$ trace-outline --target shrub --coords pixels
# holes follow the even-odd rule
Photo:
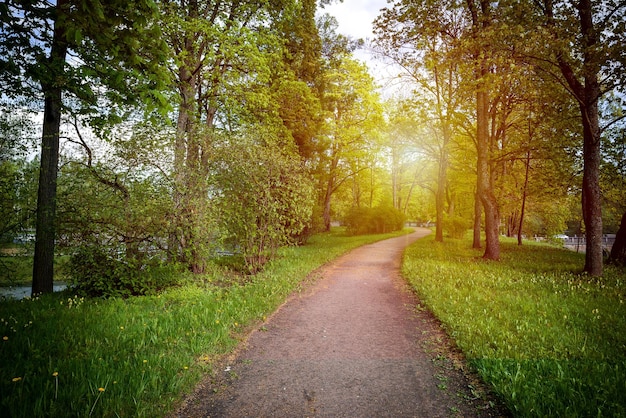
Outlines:
[[[380,206],[372,208],[352,207],[344,219],[348,234],[355,235],[394,232],[402,229],[405,221],[405,216],[398,210],[390,206]]]
[[[259,271],[270,260],[274,258],[279,247],[302,242],[299,236],[305,231],[311,220],[313,204],[313,187],[310,179],[296,155],[276,144],[264,143],[258,138],[244,137],[224,147],[217,155],[213,179],[215,216],[220,229],[220,240],[242,255],[247,269],[251,274]]]
[[[444,228],[449,236],[450,238],[460,239],[464,238],[466,231],[470,228],[469,221],[461,217],[457,216],[446,216],[444,223]]]
[[[122,258],[117,258],[106,252],[100,247],[88,246],[82,246],[71,257],[67,269],[68,284],[77,295],[91,297],[126,297],[150,294],[179,283],[180,272],[176,265],[163,265],[157,262],[141,265],[135,261],[129,261]]]

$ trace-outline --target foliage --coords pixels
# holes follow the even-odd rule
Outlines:
[[[264,134],[266,141],[262,139],[263,135],[258,138],[239,138],[225,143],[215,156],[215,173],[212,183],[217,222],[221,230],[221,241],[233,251],[242,253],[248,272],[255,272],[262,268],[265,263],[274,257],[279,247],[295,243],[294,239],[302,233],[310,221],[313,207],[313,189],[310,181],[299,162],[299,158],[285,148],[272,143],[270,134]]]
[[[385,233],[402,230],[406,219],[403,213],[399,210],[389,205],[385,205],[372,208],[364,207],[352,207],[344,219],[348,234],[357,235],[379,233]]]
[[[126,297],[153,294],[178,283],[180,274],[175,265],[163,265],[157,260],[149,260],[142,265],[132,259],[128,260],[120,255],[107,253],[102,247],[95,247],[83,246],[78,248],[71,257],[66,270],[66,280],[73,293],[82,297]]]
[[[38,0],[26,2],[7,2],[2,6],[0,33],[0,62],[2,69],[0,73],[0,85],[11,100],[25,99],[27,106],[43,107],[42,89],[47,85],[54,84],[79,101],[71,103],[83,108],[82,114],[95,112],[98,119],[103,120],[108,111],[114,114],[119,110],[126,111],[121,105],[144,99],[152,105],[159,103],[161,90],[167,83],[162,66],[164,61],[161,28],[152,21],[156,14],[154,3],[150,0],[124,1],[83,1],[65,0],[53,3]],[[65,55],[59,52],[64,48],[70,52],[73,58],[70,66],[65,60]],[[104,84],[106,88],[105,94],[97,90]],[[108,102],[109,106],[103,108],[101,101]]]
[[[458,216],[448,216],[450,215],[444,217],[444,228],[449,236],[450,238],[460,239],[464,237],[468,229],[470,229],[470,222],[466,219],[462,217]]]
[[[85,299],[68,292],[19,301],[1,301],[0,309],[0,407],[4,415],[16,418],[39,416],[148,416],[153,417],[168,416],[184,396],[208,373],[216,373],[220,357],[232,352],[239,340],[280,306],[291,292],[298,288],[310,272],[352,248],[392,236],[388,235],[347,237],[342,229],[331,233],[313,236],[306,246],[283,248],[279,256],[261,273],[242,285],[222,286],[228,279],[215,268],[202,286],[198,281],[154,295],[124,299]]]
[[[167,166],[168,158],[165,148],[167,144],[160,135],[154,134],[151,140],[142,130],[146,127],[133,126],[130,133],[109,134],[109,142],[92,139],[88,146],[86,138],[77,150],[85,156],[79,159],[77,152],[68,152],[72,158],[62,167],[58,183],[59,192],[58,239],[59,247],[67,251],[85,246],[99,246],[107,253],[123,252],[128,262],[141,264],[145,257],[165,257],[165,242],[171,227],[169,221],[172,206],[168,179],[162,167]]]
[[[27,161],[26,156],[32,149],[32,137],[33,132],[31,115],[18,108],[0,103],[0,242],[11,242],[17,235],[33,225],[32,221],[33,209],[36,201],[37,171],[36,164]]]
[[[435,245],[430,237],[413,245],[405,255],[403,272],[417,291],[422,301],[444,324],[447,331],[481,375],[499,393],[515,416],[623,416],[626,412],[626,394],[624,387],[626,380],[626,337],[622,331],[626,328],[626,290],[623,272],[608,267],[603,280],[579,273],[585,260],[579,254],[554,247],[532,243],[519,247],[511,240],[504,240],[501,263],[478,261],[479,251],[470,249],[468,240],[455,240]]]
[[[160,27],[152,19],[156,17],[156,9],[152,0],[120,1],[112,0],[107,2],[60,0],[53,3],[45,1],[7,2],[2,4],[0,15],[0,88],[10,101],[21,103],[35,111],[43,111],[39,176],[37,200],[36,233],[33,274],[33,293],[53,292],[53,267],[56,233],[57,186],[61,123],[63,117],[72,108],[78,113],[91,116],[92,126],[97,126],[103,121],[114,121],[134,105],[144,104],[148,107],[163,109],[168,107],[160,92],[167,85]]]
[[[326,125],[321,138],[323,145],[314,171],[319,183],[318,198],[323,208],[323,218],[325,230],[329,230],[331,222],[331,201],[336,192],[350,180],[355,180],[352,185],[358,187],[357,176],[364,171],[373,170],[374,162],[371,158],[377,148],[377,143],[383,123],[382,108],[379,95],[375,90],[375,85],[364,64],[350,57],[338,55],[336,63],[324,73],[325,88],[322,102],[326,120]],[[360,191],[356,190],[353,194],[353,205],[359,206]]]

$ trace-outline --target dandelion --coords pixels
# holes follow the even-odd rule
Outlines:
[[[215,323],[218,324],[221,322],[218,320],[216,320]]]
[[[183,368],[184,370],[188,370],[188,366],[184,366]]]
[[[8,336],[3,336],[3,341],[7,341],[9,339]]]
[[[98,390],[98,394],[94,402],[90,411],[89,416],[91,416],[98,401],[100,397],[105,390],[105,388],[101,387],[99,387]]]
[[[145,360],[144,358],[143,363],[146,364],[147,362],[146,358]]]
[[[18,382],[22,380],[22,377],[14,377],[12,380],[12,382]]]
[[[58,391],[58,372],[55,371],[52,375],[55,379],[55,399],[57,399]]]
[[[120,330],[124,330],[124,326],[120,326]]]

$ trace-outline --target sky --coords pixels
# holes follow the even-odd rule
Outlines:
[[[340,33],[351,36],[355,38],[372,38],[372,22],[379,14],[379,10],[387,6],[387,0],[344,0],[341,3],[337,2],[328,6],[320,10],[336,17],[338,21]]]
[[[336,2],[321,9],[318,9],[319,13],[327,13],[333,16],[338,20],[338,33],[357,39],[371,40],[373,36],[372,28],[373,22],[380,14],[380,10],[388,6],[387,0],[343,0],[343,2]],[[374,78],[379,86],[388,85],[390,79],[398,72],[392,70],[389,65],[376,60],[370,52],[366,49],[362,49],[354,52],[355,58],[366,63],[369,67],[370,73]]]

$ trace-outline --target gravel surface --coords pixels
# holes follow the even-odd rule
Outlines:
[[[507,415],[485,391],[477,379],[467,372],[463,358],[452,346],[436,320],[429,312],[419,308],[419,302],[399,275],[402,252],[407,245],[428,234],[430,230],[418,229],[414,234],[359,247],[318,271],[319,278],[303,291],[293,296],[251,336],[236,357],[225,360],[216,374],[207,378],[174,416],[181,417],[489,417]]]

